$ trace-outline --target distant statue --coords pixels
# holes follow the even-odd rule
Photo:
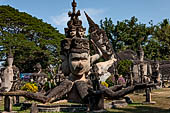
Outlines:
[[[154,82],[155,83],[159,83],[160,85],[161,81],[161,76],[159,66],[159,62],[155,62],[154,64],[154,68],[152,74],[152,78]]]
[[[142,63],[144,60],[144,52],[142,46],[140,44],[139,51],[139,58]]]
[[[13,79],[14,75],[12,64],[13,64],[13,56],[11,52],[10,53],[8,56],[7,60],[8,66],[6,68],[3,72],[2,79],[2,83],[1,88],[5,90],[3,91],[8,91],[6,92],[10,91],[13,83]]]
[[[29,76],[31,76],[31,82],[33,82],[37,83],[37,84],[39,87],[39,91],[43,91],[43,87],[47,81],[48,76],[46,76],[48,75],[44,73],[42,69],[42,67],[40,63],[37,63],[34,67],[34,71],[36,72],[32,73],[33,74]]]

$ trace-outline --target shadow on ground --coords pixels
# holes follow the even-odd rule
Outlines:
[[[157,107],[147,106],[132,106],[134,107],[122,108],[117,108],[113,110],[118,110],[116,112],[112,111],[112,109],[107,112],[108,113],[170,113],[170,109],[162,109]]]

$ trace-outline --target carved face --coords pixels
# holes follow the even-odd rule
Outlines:
[[[85,33],[85,32],[81,27],[80,30],[79,29],[78,33],[80,37],[84,37]]]
[[[89,71],[90,67],[90,57],[88,53],[70,53],[69,58],[69,63],[70,69],[73,75],[80,76],[84,74],[85,72]]]
[[[76,29],[71,29],[70,34],[71,38],[72,37],[76,36]]]

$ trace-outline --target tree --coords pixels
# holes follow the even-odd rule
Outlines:
[[[146,24],[140,24],[142,23],[138,22],[138,19],[134,17],[133,17],[129,20],[119,21],[118,20],[116,25],[114,25],[111,19],[109,19],[105,18],[105,21],[101,20],[101,28],[103,28],[105,30],[108,37],[112,43],[114,50],[117,52],[128,49],[130,49],[136,52],[141,44],[143,48],[145,53],[145,57],[150,59],[153,60],[166,60],[170,59],[170,27],[169,20],[167,19],[165,19],[160,23],[156,25],[153,25],[152,20],[149,23],[150,26],[146,26]]]
[[[128,75],[131,70],[130,69],[133,63],[131,60],[121,60],[120,62],[119,60],[117,67],[119,75],[120,74],[124,76],[124,77],[127,76],[127,73]]]
[[[0,6],[0,58],[2,59],[6,59],[7,54],[9,50],[9,48],[11,48],[14,55],[14,64],[21,69],[23,69],[22,72],[29,72],[33,71],[33,67],[36,63],[41,62],[42,67],[45,68],[47,65],[52,64],[56,64],[56,58],[58,58],[60,49],[60,40],[64,38],[64,35],[60,34],[58,30],[57,29],[52,27],[51,25],[44,22],[42,20],[32,16],[24,12],[20,12],[16,9],[13,8],[9,6]]]
[[[169,21],[168,19],[164,19],[163,21],[156,25],[152,26],[153,30],[154,29],[151,36],[148,40],[148,41],[145,46],[144,48],[146,57],[147,57],[153,60],[169,60],[170,58],[170,26]]]
[[[105,18],[105,21],[102,21],[101,19],[101,28],[103,28],[105,30],[108,37],[111,41],[116,52],[117,51],[124,50],[128,48],[129,49],[135,50],[136,52],[139,47],[139,45],[144,45],[148,38],[148,36],[152,33],[149,31],[151,31],[149,27],[145,27],[147,26],[144,24],[138,23],[138,19],[134,17],[133,17],[129,20],[125,20],[121,22],[119,21],[117,21],[117,25],[114,25],[111,19],[107,20],[109,19]]]

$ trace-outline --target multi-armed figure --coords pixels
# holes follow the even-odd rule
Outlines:
[[[41,95],[33,93],[27,92],[25,95],[25,97],[45,103],[48,102],[54,102],[52,101],[63,99],[63,97],[67,97],[67,100],[73,102],[83,103],[87,104],[92,103],[91,108],[97,110],[97,109],[101,109],[104,107],[103,104],[104,100],[100,98],[106,97],[112,99],[119,98],[137,89],[139,89],[147,87],[147,85],[145,84],[133,86],[127,87],[129,88],[122,89],[121,90],[122,86],[116,86],[109,88],[106,87],[101,85],[97,81],[97,77],[94,76],[90,77],[94,80],[93,82],[89,79],[88,79],[90,75],[90,70],[93,70],[92,74],[97,75],[101,74],[102,72],[107,71],[107,68],[113,64],[116,60],[114,57],[114,53],[110,43],[104,31],[100,29],[99,28],[90,18],[87,14],[86,14],[90,27],[91,38],[93,43],[97,48],[99,52],[93,55],[90,55],[90,48],[89,41],[85,36],[85,31],[86,29],[82,27],[82,21],[77,17],[81,15],[79,9],[76,13],[76,4],[75,0],[73,0],[72,4],[73,8],[73,12],[69,12],[68,15],[72,18],[67,22],[68,28],[65,28],[66,39],[65,37],[65,39],[61,41],[61,53],[62,65],[61,67],[63,72],[68,79],[66,79],[62,82],[56,87],[46,94],[45,95]],[[101,63],[94,64],[94,62],[100,58],[102,55],[106,61]],[[91,96],[95,97],[95,99],[91,98]]]

